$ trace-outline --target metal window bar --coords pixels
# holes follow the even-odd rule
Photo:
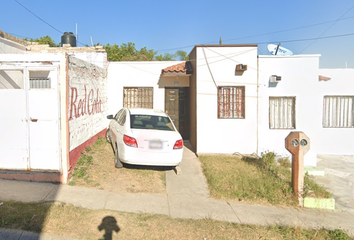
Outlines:
[[[323,103],[323,117],[322,121],[323,127],[334,128],[349,128],[354,127],[354,96],[325,96]]]
[[[153,88],[151,87],[128,87],[123,89],[124,98],[123,103],[124,107],[139,108],[153,108]]]
[[[291,129],[295,128],[295,98],[293,97],[270,97],[269,106],[269,124],[271,129]]]
[[[244,91],[245,87],[219,87],[218,90],[218,118],[244,118],[244,102],[245,104],[244,98],[245,100]]]
[[[50,78],[32,78],[28,79],[30,80],[30,88],[33,89],[50,89],[51,87],[51,82]]]

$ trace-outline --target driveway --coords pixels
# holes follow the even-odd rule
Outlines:
[[[335,199],[336,205],[336,209],[354,212],[354,156],[323,155],[318,155],[317,167],[325,171],[325,176],[319,176],[315,179],[333,194],[332,195]]]

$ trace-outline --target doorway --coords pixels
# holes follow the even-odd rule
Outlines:
[[[174,124],[184,140],[190,140],[190,126],[189,103],[189,87],[165,87],[165,112],[169,114]]]

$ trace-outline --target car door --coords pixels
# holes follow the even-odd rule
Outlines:
[[[111,132],[112,144],[115,149],[115,147],[117,142],[118,136],[118,120],[120,115],[122,114],[123,110],[122,108],[114,117],[111,121],[109,125],[109,127]]]
[[[123,137],[126,132],[126,127],[127,111],[125,110],[124,109],[118,118],[117,123],[117,144],[119,156],[121,159],[124,153],[124,146]]]

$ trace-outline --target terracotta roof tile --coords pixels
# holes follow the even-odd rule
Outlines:
[[[167,67],[163,69],[162,68],[162,73],[184,73],[188,74],[192,72],[192,67],[190,62],[188,61],[186,62],[184,62]]]

